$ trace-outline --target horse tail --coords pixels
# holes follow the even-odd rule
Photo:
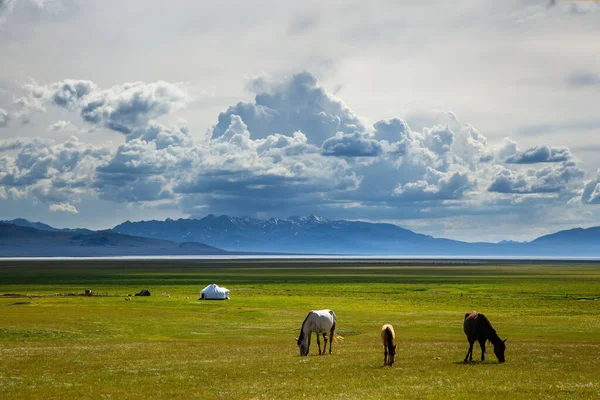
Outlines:
[[[345,338],[337,334],[336,329],[336,322],[334,322],[331,329],[331,336],[330,340],[331,340],[336,343],[339,340],[343,341],[344,339]]]

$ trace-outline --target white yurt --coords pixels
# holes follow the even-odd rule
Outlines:
[[[203,289],[200,293],[200,300],[224,300],[230,298],[230,291],[224,287],[220,287],[216,284],[210,284]]]

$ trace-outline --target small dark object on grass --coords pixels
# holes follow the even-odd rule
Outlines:
[[[138,293],[134,295],[136,296],[151,296],[151,294],[148,290],[144,289],[145,290],[142,290]]]
[[[92,290],[90,289],[86,289],[85,291],[85,295],[88,296],[92,296]]]
[[[21,301],[20,302],[16,302],[11,305],[27,305],[31,304],[31,302]]]

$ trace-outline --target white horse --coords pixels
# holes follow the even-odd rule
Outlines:
[[[329,354],[333,353],[331,348],[335,333],[336,323],[336,314],[331,310],[326,309],[322,310],[314,310],[309,312],[302,325],[299,336],[297,339],[297,344],[299,348],[301,356],[308,356],[312,333],[315,332],[319,349],[319,355],[325,354],[325,352],[327,345],[327,334],[329,334]],[[323,351],[321,351],[320,339],[320,335],[322,335],[324,339],[324,344]]]

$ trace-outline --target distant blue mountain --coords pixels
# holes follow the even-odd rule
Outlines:
[[[596,256],[600,255],[600,227],[591,227],[589,228],[578,228],[560,231],[555,233],[542,236],[529,243],[530,246],[540,250],[551,252],[559,251],[566,252],[570,254],[578,254],[582,256]]]
[[[22,218],[17,218],[17,219],[1,221],[0,222],[5,223],[11,224],[19,226],[24,227],[34,228],[39,230],[55,232],[70,232],[81,233],[85,234],[94,233],[94,231],[89,229],[77,228],[73,229],[65,228],[61,229],[52,227],[52,226],[39,222],[32,222]]]
[[[228,252],[200,243],[179,243],[156,239],[129,236],[112,232],[102,231],[87,233],[69,232],[53,229],[46,225],[47,229],[39,229],[32,227],[0,222],[0,257],[71,257],[116,256],[186,255],[224,254]]]
[[[284,219],[274,218],[263,220],[246,217],[242,218],[223,215],[216,216],[212,214],[200,219],[174,219],[132,222],[128,221],[106,231],[93,231],[85,229],[58,229],[42,223],[19,219],[0,224],[0,256],[39,255],[84,256],[121,255],[176,255],[242,253],[374,255],[423,256],[501,256],[600,257],[600,227],[584,229],[580,228],[562,231],[543,236],[530,242],[503,241],[498,243],[472,243],[433,237],[413,232],[392,224],[339,220],[332,221],[320,216],[291,217]]]
[[[176,241],[197,241],[234,251],[251,251],[281,253],[359,254],[381,254],[426,245],[435,253],[434,243],[461,243],[418,234],[391,224],[379,224],[349,221],[330,221],[325,218],[312,215],[305,217],[291,217],[286,219],[272,218],[268,220],[260,220],[247,217],[241,218],[223,215],[217,216],[211,214],[201,219],[185,219],[158,221],[125,222],[115,227],[111,231],[125,234]]]
[[[600,249],[595,247],[587,248],[580,246],[577,253],[571,251],[570,238],[567,236],[549,245],[543,241],[530,243],[507,241],[496,243],[471,243],[433,237],[416,233],[392,224],[340,220],[332,221],[320,216],[292,217],[285,219],[272,218],[267,220],[254,219],[248,217],[240,218],[223,215],[217,216],[211,214],[201,219],[185,219],[158,221],[125,222],[115,227],[111,231],[132,235],[176,241],[197,241],[231,251],[247,251],[289,253],[380,255],[491,256],[559,256],[600,255]]]

